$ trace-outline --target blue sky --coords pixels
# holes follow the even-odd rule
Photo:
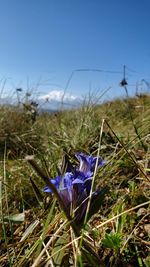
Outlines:
[[[7,79],[5,88],[13,91],[17,87],[21,87],[25,90],[34,89],[36,88],[39,94],[46,94],[53,90],[64,90],[67,86],[67,90],[73,95],[79,96],[88,94],[90,89],[90,91],[101,92],[111,87],[110,91],[106,94],[108,97],[120,95],[123,89],[117,86],[122,78],[123,65],[127,66],[126,71],[129,87],[129,92],[135,92],[135,84],[143,79],[150,81],[150,36],[149,32],[150,24],[150,0],[0,0],[0,76],[0,87],[5,79]],[[107,72],[89,71],[74,71],[80,69],[95,69],[112,71],[112,73]],[[71,76],[70,84],[66,85]]]

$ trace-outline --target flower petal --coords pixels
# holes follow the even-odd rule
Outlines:
[[[43,192],[50,193],[53,191],[47,186],[43,189]]]
[[[62,179],[62,185],[59,187],[64,188],[66,188],[67,186],[67,188],[72,186],[72,181],[74,177],[74,176],[71,172],[67,172]]]
[[[79,161],[80,161],[80,165],[79,170],[80,171],[84,173],[88,173],[86,172],[90,171],[91,167],[91,164],[88,162],[87,157],[87,156],[82,153],[77,153],[76,156]]]
[[[69,188],[64,188],[60,190],[60,195],[62,198],[62,199],[66,205],[67,206],[71,204],[72,200],[72,189],[68,187]]]
[[[83,184],[83,181],[81,179],[77,178],[71,183],[74,184]]]
[[[60,176],[58,176],[54,179],[50,179],[50,182],[53,183],[53,184],[57,190],[59,188],[61,180],[62,180],[62,177]],[[43,192],[53,193],[52,192],[52,191],[47,185],[43,190]]]

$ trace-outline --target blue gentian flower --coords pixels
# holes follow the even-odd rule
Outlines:
[[[98,159],[98,167],[104,166],[105,162],[100,158],[99,158],[83,154],[84,153],[77,153],[76,156],[80,163],[79,168],[75,167],[72,171],[68,171],[62,176],[56,176],[56,178],[50,180],[58,191],[62,199],[69,210],[70,211],[76,209],[83,201],[82,209],[78,208],[76,214],[75,213],[76,220],[80,221],[83,216],[85,213],[87,205],[88,197],[90,193],[93,173],[95,168],[96,162]],[[44,188],[44,192],[52,193],[51,189],[47,186]],[[92,194],[96,194],[96,192]]]

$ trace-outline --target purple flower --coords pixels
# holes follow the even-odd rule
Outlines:
[[[69,210],[74,209],[75,209],[83,202],[86,204],[82,205],[82,210],[78,208],[78,212],[75,215],[79,222],[85,212],[87,204],[88,197],[90,193],[92,181],[93,172],[96,164],[97,158],[98,157],[89,156],[82,153],[77,153],[76,156],[77,158],[80,162],[79,168],[75,167],[72,172],[68,171],[62,176],[56,176],[56,178],[51,180],[55,187],[58,191],[62,199]],[[98,167],[104,166],[105,162],[103,162],[101,158],[98,158]],[[52,193],[51,189],[47,186],[44,188],[44,192]]]

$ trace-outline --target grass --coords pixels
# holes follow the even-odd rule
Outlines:
[[[137,98],[119,99],[99,105],[91,102],[75,110],[63,111],[52,114],[40,114],[34,123],[22,112],[15,108],[1,107],[0,118],[0,235],[0,266],[33,266],[108,266],[133,266],[146,267],[150,266],[149,248],[150,244],[150,208],[150,192],[149,188],[150,176],[150,95],[143,95]],[[42,192],[45,183],[38,174],[25,159],[25,155],[34,155],[34,159],[42,171],[49,177],[55,177],[61,169],[63,156],[66,155],[73,164],[77,163],[74,154],[81,151],[93,155],[99,154],[103,159],[107,160],[107,164],[95,173],[93,188],[103,188],[108,185],[109,189],[100,208],[84,226],[84,230],[77,234],[73,224],[66,217],[55,198]]]

